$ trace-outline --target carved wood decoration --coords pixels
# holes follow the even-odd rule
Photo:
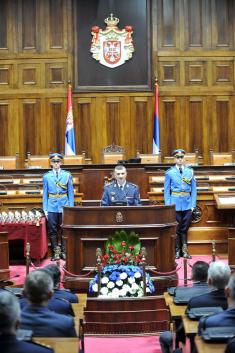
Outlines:
[[[153,113],[154,98],[149,83],[157,76],[159,84],[159,107],[161,147],[163,158],[171,154],[172,149],[179,147],[192,153],[197,147],[205,162],[209,164],[209,150],[216,152],[226,152],[235,149],[233,133],[235,126],[234,114],[235,102],[234,89],[235,47],[235,5],[233,1],[206,0],[152,0],[146,1],[145,19],[151,25],[148,32],[149,40],[145,48],[151,48],[152,68],[147,84],[138,88],[138,92],[130,89],[123,91],[114,91],[111,86],[106,90],[97,92],[91,87],[85,86],[84,79],[95,80],[94,72],[85,67],[80,77],[74,58],[75,48],[80,48],[76,54],[78,62],[89,48],[89,43],[84,29],[81,36],[77,36],[77,27],[82,26],[80,21],[78,1],[66,0],[25,0],[19,1],[1,0],[0,5],[0,118],[2,133],[0,137],[0,155],[13,155],[20,151],[20,162],[22,167],[27,151],[40,156],[56,150],[64,151],[67,81],[71,80],[75,89],[80,80],[86,92],[73,92],[73,102],[76,150],[79,155],[86,150],[86,156],[92,159],[94,163],[100,163],[102,148],[113,143],[124,147],[127,159],[134,157],[137,150],[141,153],[152,153]],[[98,17],[103,20],[110,12],[114,6],[120,10],[121,28],[127,23],[137,21],[135,15],[139,10],[128,15],[127,2],[123,0],[89,2],[88,22],[92,25],[96,18],[96,5],[100,4]],[[135,78],[143,63],[146,72],[146,64],[149,59],[146,51],[142,52],[138,43],[142,30],[143,17],[134,30],[133,40],[137,45],[135,54],[142,53],[135,71],[130,68],[131,61],[125,64],[125,80],[118,82],[126,86],[141,83]],[[98,64],[94,61],[97,75],[103,77]]]

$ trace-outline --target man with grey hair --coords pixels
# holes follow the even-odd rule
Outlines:
[[[210,264],[208,271],[208,284],[213,290],[207,293],[191,298],[188,303],[187,310],[198,307],[212,307],[219,306],[223,308],[224,310],[227,309],[227,301],[224,290],[229,280],[231,274],[231,270],[229,266],[222,261],[215,261]]]
[[[228,327],[235,326],[235,273],[233,273],[230,277],[228,284],[225,289],[225,294],[227,298],[228,308],[224,311],[220,313],[206,317],[200,319],[198,329],[198,334],[200,335],[203,329],[205,329],[211,327]]]
[[[42,346],[32,342],[19,341],[16,336],[17,332],[20,322],[20,307],[17,299],[14,295],[7,291],[0,292],[0,341],[1,353],[52,353],[54,350]]]
[[[135,184],[131,183],[126,180],[127,174],[126,168],[122,165],[117,165],[114,170],[114,175],[115,181],[105,185],[103,195],[101,201],[101,206],[123,205],[136,206],[141,204],[140,197],[139,187]]]
[[[33,330],[33,336],[56,337],[76,337],[76,334],[74,326],[74,319],[71,317],[53,312],[47,307],[49,299],[53,296],[53,281],[50,275],[44,271],[36,270],[27,275],[24,286],[24,290],[23,292],[29,303],[29,305],[25,306],[22,311],[21,318],[22,319],[21,326],[22,329],[29,329]]]

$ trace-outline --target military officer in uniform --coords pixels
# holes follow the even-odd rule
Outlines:
[[[73,187],[72,176],[69,172],[60,168],[63,162],[63,155],[59,153],[53,153],[49,155],[52,170],[44,174],[43,179],[43,209],[47,218],[48,224],[48,231],[51,243],[52,256],[50,260],[55,261],[55,250],[58,245],[58,231],[62,222],[63,206],[74,206],[74,191]],[[64,240],[61,236],[61,258],[65,260],[66,257],[65,252]]]
[[[114,170],[114,176],[115,180],[109,184],[105,185],[103,195],[101,201],[101,206],[105,206],[120,205],[136,206],[141,204],[140,197],[139,189],[137,185],[129,182],[126,180],[127,174],[126,168],[122,165],[117,165]]]
[[[182,255],[187,258],[191,258],[188,252],[187,247],[187,232],[191,222],[192,214],[193,209],[196,207],[196,182],[193,170],[185,165],[185,151],[182,149],[178,149],[173,151],[172,155],[174,156],[175,165],[166,171],[164,183],[164,195],[165,205],[175,204],[176,214],[177,227],[176,232],[176,252],[175,256],[177,260]]]

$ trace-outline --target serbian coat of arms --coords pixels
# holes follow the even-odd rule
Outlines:
[[[93,26],[91,30],[92,38],[91,49],[92,57],[103,65],[112,68],[114,68],[123,64],[128,60],[132,58],[132,54],[134,51],[134,47],[132,38],[133,30],[132,26],[126,25],[124,29],[119,29],[118,27],[119,19],[110,14],[110,16],[103,21],[107,24],[106,29],[102,30],[97,26]]]

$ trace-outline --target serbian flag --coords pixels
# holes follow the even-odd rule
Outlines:
[[[65,155],[75,155],[76,153],[75,143],[74,126],[73,118],[72,101],[72,89],[71,84],[68,84],[67,103],[66,125],[65,140]]]
[[[156,81],[155,83],[155,94],[154,113],[154,117],[153,136],[153,154],[155,154],[159,153],[160,147],[160,126],[159,122],[158,103],[158,85]]]

